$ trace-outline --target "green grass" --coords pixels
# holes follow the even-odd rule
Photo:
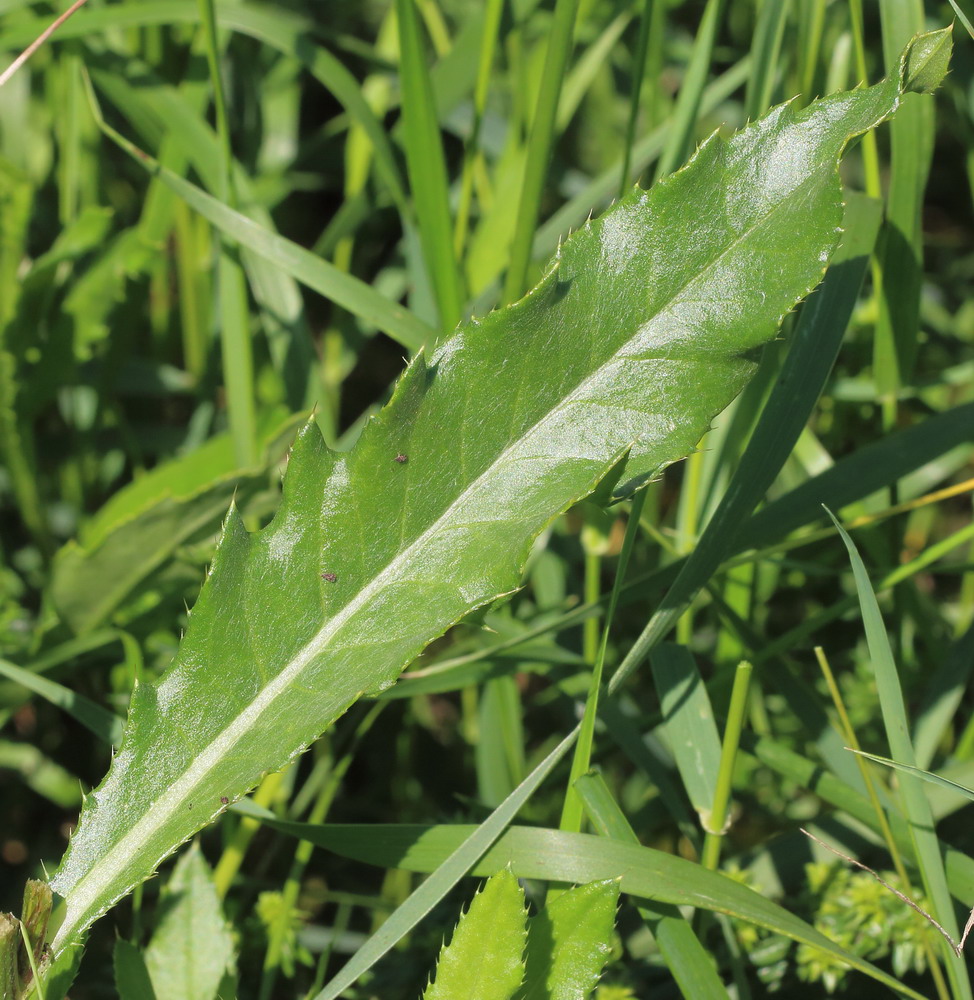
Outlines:
[[[353,707],[310,751],[199,836],[237,950],[238,998],[417,997],[475,882],[460,878],[481,857],[510,851],[533,872],[527,899],[535,912],[571,878],[607,876],[606,864],[633,864],[617,918],[618,947],[595,996],[753,996],[890,995],[888,988],[788,935],[727,882],[725,914],[689,919],[652,889],[687,859],[754,887],[922,996],[970,997],[967,964],[904,915],[896,897],[871,899],[895,934],[883,944],[856,937],[857,908],[837,904],[845,876],[819,879],[814,863],[841,864],[799,833],[800,826],[914,890],[955,939],[974,900],[974,838],[959,787],[974,787],[972,503],[974,468],[974,251],[974,41],[958,29],[950,75],[934,99],[912,95],[897,117],[846,155],[844,240],[821,285],[763,352],[758,375],[689,458],[631,499],[570,509],[535,544],[521,591],[457,624],[380,697]],[[831,1],[398,0],[370,5],[89,0],[0,90],[0,909],[19,915],[24,882],[56,867],[85,790],[102,780],[135,682],[157,678],[174,656],[233,496],[249,529],[266,524],[277,507],[288,443],[302,414],[313,413],[331,443],[350,448],[405,364],[471,315],[483,316],[529,289],[559,242],[632,186],[670,176],[714,129],[734,129],[779,103],[880,80],[914,30],[950,23],[953,3]],[[116,972],[138,979],[172,863],[94,927],[75,989],[79,995],[112,995]],[[0,0],[0,73],[63,7]],[[343,847],[341,824],[422,824],[428,853],[399,866],[375,833]],[[864,751],[941,774],[941,784],[870,768],[843,749],[851,736]],[[522,825],[550,829],[555,862],[549,887],[535,868],[543,861]],[[456,822],[477,828],[459,847],[440,826]],[[670,857],[641,869],[640,843]],[[106,538],[118,563],[98,558]]]

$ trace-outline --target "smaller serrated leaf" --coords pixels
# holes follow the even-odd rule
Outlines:
[[[195,843],[179,860],[162,895],[160,913],[156,930],[145,954],[145,961],[157,1000],[215,1000],[219,986],[233,960],[233,941],[212,878],[212,874],[198,847]]]
[[[450,943],[442,948],[437,965],[435,979],[423,994],[423,1000],[466,1000],[475,996],[479,1000],[510,1000],[521,983],[524,973],[523,955],[527,933],[523,893],[516,879],[508,868],[490,878],[461,917]]]
[[[911,43],[904,56],[904,89],[911,92],[928,93],[938,88],[947,73],[952,50],[952,25],[946,28],[920,35]]]
[[[619,879],[610,879],[576,887],[564,893],[529,921],[526,982],[518,996],[518,1000],[585,1000],[594,988],[610,953],[620,886]]]
[[[123,939],[118,939],[115,945],[113,962],[116,988],[120,1000],[157,1000],[150,976],[147,969],[144,955],[141,950]]]

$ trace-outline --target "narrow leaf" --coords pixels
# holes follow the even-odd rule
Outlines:
[[[565,243],[539,287],[514,306],[463,326],[429,358],[420,353],[402,378],[389,405],[365,429],[352,452],[329,452],[314,424],[302,430],[291,456],[281,509],[269,527],[251,536],[234,508],[178,656],[162,680],[135,688],[125,739],[105,782],[88,798],[74,839],[51,885],[65,898],[65,918],[53,945],[59,951],[126,892],[149,876],[164,857],[270,771],[291,761],[358,697],[386,689],[425,645],[468,612],[516,588],[531,542],[555,516],[586,494],[636,441],[657,471],[684,456],[755,369],[749,352],[773,335],[780,317],[818,281],[836,241],[842,206],[836,163],[848,139],[887,117],[900,102],[901,80],[896,78],[797,110],[786,104],[726,142],[712,137],[684,169],[647,193],[637,189]],[[198,193],[216,217],[230,210]]]
[[[914,766],[909,765],[884,757],[856,750],[850,748],[851,752],[904,773],[909,774],[969,799],[974,800],[974,790],[937,774]]]
[[[709,829],[709,819],[715,796],[721,756],[721,742],[704,682],[692,654],[686,647],[666,642],[652,652],[650,663],[663,714],[665,731],[686,791],[705,828]]]
[[[105,742],[117,746],[121,741],[123,723],[121,719],[97,703],[74,691],[35,672],[0,659],[0,674],[32,691],[63,710]]]
[[[338,997],[427,914],[494,843],[528,800],[573,745],[578,733],[577,728],[562,740],[479,826],[470,829],[467,836],[440,860],[435,870],[393,913],[366,942],[317,996],[314,1000],[334,1000]],[[500,863],[491,869],[499,870]]]
[[[679,857],[633,843],[625,843],[596,836],[513,825],[480,859],[469,874],[483,876],[508,864],[517,877],[583,883],[611,878],[622,872],[621,892],[651,901],[698,907],[741,919],[820,949],[909,997],[921,996],[869,963],[847,951],[795,915],[738,882]],[[430,873],[477,828],[458,825],[315,825],[277,820],[268,815],[260,818],[273,829],[310,841],[339,855],[375,865]]]
[[[675,906],[657,901],[636,906],[638,911],[655,939],[665,961],[684,996],[691,996],[698,1000],[729,1000],[729,995],[718,976],[711,953],[705,950],[689,923]],[[639,841],[629,822],[600,774],[595,771],[580,777],[574,786],[583,802],[586,813],[599,834],[624,842],[638,845]]]
[[[875,677],[880,709],[891,753],[902,763],[915,767],[915,759],[901,684],[879,607],[864,564],[853,541],[833,515],[833,520],[849,555],[861,607],[864,627]],[[924,888],[932,904],[932,914],[955,941],[960,937],[936,833],[932,811],[922,786],[914,775],[901,781],[902,796]],[[947,967],[956,995],[970,998],[972,991],[966,964],[950,949],[946,955]]]

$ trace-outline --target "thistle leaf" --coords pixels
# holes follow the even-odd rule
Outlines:
[[[480,1000],[510,1000],[520,985],[524,975],[524,951],[527,938],[526,915],[523,891],[514,875],[508,870],[503,870],[491,877],[472,901],[467,912],[461,916],[450,943],[444,944],[437,962],[435,979],[424,992],[422,1000],[462,1000],[475,996]]]
[[[160,682],[136,687],[123,743],[106,779],[87,799],[77,831],[51,886],[65,898],[64,919],[52,946],[59,952],[181,844],[262,778],[295,758],[357,698],[385,690],[424,646],[469,612],[515,589],[531,542],[556,515],[581,498],[631,449],[639,460],[627,474],[642,481],[684,456],[754,371],[751,351],[774,335],[781,317],[818,282],[835,246],[842,207],[837,161],[848,141],[893,113],[904,91],[905,61],[898,76],[866,89],[831,96],[801,111],[782,105],[729,140],[708,139],[685,168],[647,192],[638,189],[565,242],[542,282],[517,305],[462,326],[431,355],[414,359],[386,408],[366,427],[352,452],[330,452],[313,424],[302,429],[291,455],[280,512],[265,530],[249,535],[234,508],[177,657]]]
[[[620,887],[619,879],[610,879],[574,887],[563,893],[530,920],[525,983],[516,1000],[585,1000],[592,994],[610,954]]]

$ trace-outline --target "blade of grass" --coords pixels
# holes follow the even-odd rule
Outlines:
[[[629,186],[635,179],[630,180],[632,154],[640,108],[640,102],[643,85],[647,75],[650,37],[654,28],[659,31],[659,25],[655,23],[664,7],[662,0],[644,0],[644,6],[639,24],[639,32],[632,70],[633,81],[630,91],[629,112],[624,140],[623,155],[618,194],[620,198],[625,194]],[[653,77],[653,101],[656,97],[656,83]],[[652,121],[655,116],[647,108],[647,116]]]
[[[462,318],[463,295],[460,273],[453,249],[452,226],[448,201],[449,185],[432,88],[416,12],[415,0],[396,0],[400,50],[400,78],[404,141],[410,185],[416,209],[420,239],[431,283],[436,295],[441,330],[448,333]]]
[[[527,289],[532,249],[548,165],[550,158],[561,88],[571,50],[578,0],[557,0],[549,38],[541,84],[531,127],[524,178],[517,213],[517,222],[503,294],[503,303],[508,304],[520,298]]]
[[[248,35],[297,60],[343,105],[350,116],[359,123],[373,144],[377,170],[404,219],[409,217],[405,187],[389,138],[362,96],[358,81],[335,56],[313,41],[317,34],[313,22],[278,8],[266,11],[258,7],[231,2],[217,4],[220,22],[223,27]],[[111,8],[93,9],[81,12],[64,25],[54,38],[54,42],[90,37],[101,32],[124,28],[179,24],[197,24],[199,20],[198,0],[138,0],[138,2],[114,4]],[[0,35],[0,49],[14,48],[31,40],[45,25],[43,18],[16,26]]]
[[[833,509],[839,509],[879,492],[897,480],[924,466],[931,455],[942,456],[952,449],[971,440],[970,428],[974,423],[974,404],[962,404],[859,448],[854,456],[840,460],[824,472],[770,503],[755,514],[743,529],[739,542],[741,550],[760,547],[769,536],[781,537],[812,521],[811,506],[825,502]]]
[[[442,860],[433,872],[383,924],[313,1000],[335,1000],[424,917],[491,847],[547,776],[570,749],[578,735],[577,726],[524,780],[487,818]]]
[[[689,843],[694,844],[698,838],[698,826],[687,805],[687,797],[678,786],[671,771],[671,766],[663,754],[659,738],[655,732],[646,733],[642,718],[633,710],[625,711],[625,703],[616,698],[603,698],[600,703],[600,715],[612,739],[634,765],[644,773],[658,793],[665,809],[675,823],[681,834]],[[653,747],[654,742],[660,745]]]
[[[559,134],[567,129],[578,110],[586,94],[590,92],[594,81],[610,59],[612,52],[632,18],[632,13],[624,9],[603,29],[592,43],[580,53],[571,69],[566,75],[560,95],[555,128]]]
[[[162,166],[152,157],[137,147],[105,122],[99,111],[95,113],[103,132],[154,176],[158,176],[193,208],[228,236],[262,257],[274,263],[301,283],[334,301],[364,321],[373,324],[412,351],[418,350],[427,339],[435,336],[435,331],[399,305],[384,298],[363,282],[343,272],[291,241],[269,231]],[[93,102],[97,108],[95,95],[89,90]]]
[[[596,836],[545,829],[514,826],[485,853],[477,854],[472,871],[478,875],[492,874],[509,864],[517,876],[579,883],[622,876],[622,891],[651,901],[704,906],[768,928],[825,951],[905,996],[923,1000],[922,995],[887,973],[842,948],[803,921],[744,885],[680,858],[653,849]],[[483,827],[458,826],[360,825],[327,825],[314,828],[308,825],[278,821],[261,812],[256,814],[269,826],[291,836],[306,837],[334,852],[372,864],[423,872],[434,871],[410,899],[435,895],[425,891],[444,866],[474,838],[480,838]],[[341,993],[338,979],[314,1000],[333,1000]],[[342,973],[340,981],[349,984],[355,979]],[[564,742],[552,753],[563,753]]]
[[[883,838],[904,891],[908,896],[913,894],[912,885],[879,797],[870,771],[863,761],[857,758],[861,774]],[[858,752],[859,748],[858,740],[830,666],[822,648],[816,646],[815,654],[839,717],[842,735],[850,748]],[[944,1000],[949,1000],[949,994],[936,953],[928,937],[924,936],[924,949],[927,953],[927,958],[940,997]]]
[[[658,180],[671,173],[687,159],[693,144],[693,138],[703,93],[713,58],[713,51],[725,0],[708,0],[698,28],[696,32],[690,59],[682,80],[678,97],[671,119],[665,146],[659,160],[654,180]]]
[[[177,91],[163,82],[136,61],[111,58],[107,52],[89,56],[86,66],[99,89],[150,143],[162,134],[159,159],[163,167],[183,177],[187,161],[197,170],[205,186],[218,196],[223,180],[219,171],[220,141],[204,119],[198,99],[201,85],[194,80]],[[253,295],[258,302],[271,360],[284,382],[290,404],[296,410],[316,401],[317,390],[309,373],[315,370],[315,353],[304,317],[304,305],[296,282],[278,266],[245,249],[241,256]],[[174,215],[180,237],[177,241],[177,266],[181,281],[179,299],[180,315],[188,318],[184,332],[191,350],[203,350],[209,341],[208,306],[214,298],[210,262],[212,237],[204,220],[189,215],[187,205],[159,179],[151,182],[177,203]],[[239,164],[233,163],[232,189],[249,218],[273,231],[271,214],[255,198],[253,184]],[[169,163],[177,150],[183,154]],[[195,296],[196,310],[190,313]]]
[[[890,124],[890,166],[885,229],[878,257],[882,274],[882,293],[879,301],[880,311],[874,346],[874,367],[877,391],[883,403],[884,427],[887,431],[896,425],[896,395],[900,387],[911,378],[918,344],[920,292],[922,273],[922,234],[920,214],[933,151],[934,104],[914,96],[904,103],[901,116]],[[925,21],[922,0],[901,0],[880,5],[883,45],[886,66],[896,65],[897,46],[924,29]]]
[[[259,454],[257,435],[253,359],[246,280],[241,265],[221,237],[218,268],[221,356],[227,407],[236,460],[240,467],[251,467],[257,462]],[[198,0],[213,101],[218,142],[218,160],[215,172],[218,178],[217,198],[229,207],[235,207],[236,203],[232,174],[232,156],[226,102],[220,68],[220,57],[214,0]]]
[[[862,0],[849,0],[849,15],[855,62],[857,82],[863,85],[868,84],[868,73],[866,64],[862,8]],[[870,197],[881,198],[882,194],[877,141],[874,132],[862,138],[862,150],[865,190]],[[874,281],[881,281],[881,271],[874,269]]]
[[[743,750],[763,765],[813,793],[877,833],[881,833],[874,809],[867,796],[857,791],[815,760],[796,753],[769,737],[755,738],[752,734],[744,733],[741,741]],[[944,859],[952,896],[967,906],[974,904],[974,860],[966,854],[944,842],[940,842],[940,849]],[[916,856],[907,821],[897,812],[893,811],[886,814],[895,843],[906,859],[912,864],[916,865]]]
[[[751,51],[752,59],[752,73],[749,79],[745,97],[745,111],[748,121],[757,118],[769,108],[780,60],[781,45],[785,24],[791,5],[791,0],[779,0],[779,2],[761,4],[757,17]]]
[[[970,626],[964,634],[954,641],[942,664],[933,675],[926,689],[914,729],[914,747],[917,765],[922,768],[928,768],[952,720],[956,718],[959,707],[974,668],[974,626]]]
[[[892,754],[896,759],[909,766],[914,766],[915,759],[901,686],[880,610],[865,567],[851,538],[830,513],[848,552],[859,597],[870,656],[873,666],[884,725]],[[925,892],[930,901],[934,916],[955,940],[960,936],[939,849],[931,810],[920,783],[913,779],[902,781],[903,799]],[[953,951],[948,950],[947,970],[955,996],[968,998],[972,995],[967,967]]]
[[[705,829],[711,829],[707,819],[714,802],[721,754],[720,740],[705,685],[693,656],[685,646],[663,642],[653,650],[650,659],[651,672],[657,690],[663,717],[663,727],[686,791]]]
[[[856,605],[856,595],[849,595],[809,617],[799,625],[766,644],[753,655],[757,663],[762,663],[798,645],[808,636],[813,634],[824,625],[839,618]],[[965,526],[946,538],[930,546],[914,559],[909,562],[896,567],[878,581],[875,589],[879,592],[884,592],[928,568],[962,544],[974,538],[974,523]]]
[[[819,62],[825,18],[826,0],[802,0],[799,16],[798,63],[797,71],[798,90],[805,102],[812,98],[816,71]]]
[[[689,923],[676,906],[658,903],[654,905],[637,905],[637,910],[653,934],[665,961],[683,995],[698,1000],[729,1000],[729,994],[717,974],[711,955],[704,949]],[[574,786],[578,793],[593,828],[602,836],[632,844],[640,843],[628,820],[600,774],[589,773],[581,776]]]
[[[589,770],[594,742],[596,720],[598,716],[600,694],[602,687],[606,654],[610,632],[638,530],[645,497],[644,491],[633,500],[622,548],[616,568],[616,572],[601,635],[593,665],[579,739],[576,745],[559,827],[563,830],[581,831],[582,815],[582,803],[574,789],[574,782]]]
[[[479,796],[488,807],[498,806],[524,778],[524,739],[521,696],[513,675],[490,678],[486,681],[478,704],[479,732],[475,755]]]
[[[961,22],[965,29],[972,38],[974,38],[974,27],[961,8],[956,0],[948,0],[956,16]]]
[[[120,745],[124,720],[95,702],[56,682],[0,658],[0,674],[33,692],[64,711],[104,742],[116,747]]]
[[[454,238],[454,249],[458,261],[466,245],[473,190],[474,174],[476,169],[485,169],[483,154],[480,148],[481,131],[496,51],[504,0],[486,0],[478,60],[478,66],[473,101],[473,121],[469,138],[465,144],[459,203],[456,215]]]
[[[930,771],[889,758],[868,753],[857,748],[849,747],[850,751],[858,755],[940,787],[974,801],[974,790]]]

